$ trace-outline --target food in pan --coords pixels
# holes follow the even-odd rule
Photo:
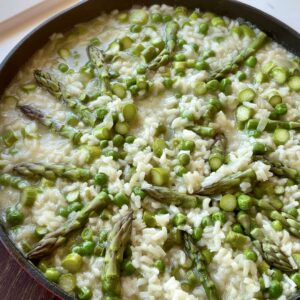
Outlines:
[[[188,11],[185,7],[153,6],[102,15],[65,33],[54,34],[47,45],[36,53],[20,71],[6,91],[1,102],[1,201],[2,217],[10,237],[29,260],[36,264],[47,279],[56,283],[64,290],[82,300],[93,299],[286,299],[300,288],[300,219],[299,215],[300,151],[300,66],[299,59],[250,24],[198,10]]]

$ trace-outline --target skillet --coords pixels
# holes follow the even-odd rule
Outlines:
[[[33,54],[47,43],[50,35],[56,32],[66,31],[72,28],[75,24],[88,21],[98,16],[103,12],[109,12],[115,9],[123,10],[128,9],[134,5],[142,5],[165,4],[175,6],[181,5],[191,9],[199,8],[203,11],[210,11],[220,15],[224,15],[234,19],[241,18],[252,23],[265,32],[274,40],[293,53],[300,56],[300,34],[282,22],[267,14],[248,5],[232,0],[125,0],[115,0],[111,1],[97,0],[83,0],[78,4],[48,19],[32,31],[15,46],[0,65],[0,99],[6,88],[19,70]],[[6,232],[4,224],[0,223],[0,239],[7,250],[17,261],[22,268],[40,284],[59,298],[69,300],[74,299],[74,297],[68,295],[57,286],[45,279],[41,272],[29,261],[20,252],[9,238]],[[291,300],[300,299],[300,293],[291,298]]]

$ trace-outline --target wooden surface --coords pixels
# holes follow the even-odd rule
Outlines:
[[[0,241],[0,299],[3,300],[59,300],[40,285],[23,270],[18,264],[15,260],[7,251],[4,247]]]

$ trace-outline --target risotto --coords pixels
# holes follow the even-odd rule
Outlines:
[[[186,8],[154,5],[148,8],[135,7],[128,11],[115,11],[74,27],[70,32],[53,34],[47,45],[36,53],[20,71],[6,90],[0,105],[1,141],[0,208],[8,234],[25,256],[34,262],[47,279],[54,282],[67,292],[81,300],[96,299],[210,299],[286,299],[295,294],[300,285],[300,218],[299,214],[300,188],[300,60],[249,23],[197,10],[189,12]]]

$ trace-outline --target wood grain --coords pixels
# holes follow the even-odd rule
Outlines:
[[[40,285],[23,270],[18,264],[15,260],[7,251],[0,241],[0,296],[1,300],[58,300],[58,298],[54,296],[48,291]]]

